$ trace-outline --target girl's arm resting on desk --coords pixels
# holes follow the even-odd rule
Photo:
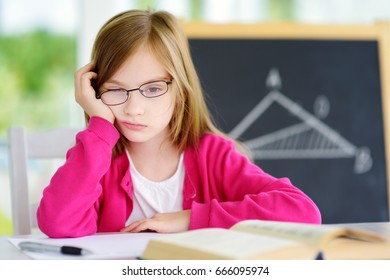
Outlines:
[[[290,191],[274,190],[255,195],[246,195],[242,201],[236,201],[220,202],[214,199],[206,203],[193,202],[191,210],[191,218],[190,229],[210,227],[217,227],[228,228],[240,221],[250,219],[285,221],[308,223],[313,223],[317,224],[321,223],[321,216],[319,211],[315,204],[304,195]]]
[[[104,119],[92,116],[87,129],[79,133],[76,137],[76,145],[68,151],[65,164],[59,168],[44,191],[43,196],[37,212],[38,225],[43,232],[51,237],[70,237],[81,236],[91,234],[97,232],[97,220],[99,208],[98,200],[102,192],[102,188],[99,181],[107,171],[110,165],[112,149],[119,138],[119,134],[113,125]]]
[[[313,201],[299,189],[292,185],[289,179],[285,178],[278,179],[268,174],[252,163],[244,156],[236,151],[233,144],[228,141],[219,141],[211,136],[203,139],[203,144],[199,149],[199,153],[206,156],[207,169],[201,167],[206,164],[201,164],[196,170],[201,170],[198,176],[195,171],[193,177],[199,177],[203,178],[194,185],[199,184],[205,191],[204,197],[195,199],[191,206],[190,229],[209,227],[219,227],[228,228],[237,222],[247,219],[255,219],[285,221],[308,223],[321,223],[321,216],[319,210]]]

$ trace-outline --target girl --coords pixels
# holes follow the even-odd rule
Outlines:
[[[50,237],[77,237],[102,232],[139,232],[143,231],[176,232],[207,227],[220,227],[227,228],[244,219],[257,219],[317,223],[321,222],[319,210],[313,202],[286,178],[278,179],[267,174],[236,149],[233,141],[224,136],[213,124],[206,107],[200,84],[190,54],[186,37],[177,20],[170,13],[132,10],[122,13],[109,20],[98,33],[92,52],[92,62],[75,73],[75,99],[85,111],[88,126],[76,136],[76,145],[68,151],[65,164],[57,171],[44,191],[37,213],[39,228]]]

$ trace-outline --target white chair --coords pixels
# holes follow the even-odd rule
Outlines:
[[[32,203],[29,198],[28,169],[28,159],[64,159],[67,151],[75,142],[75,135],[80,130],[69,128],[57,129],[39,132],[27,132],[24,127],[17,126],[13,126],[8,129],[9,172],[10,176],[11,196],[11,204],[13,228],[14,235],[21,235],[30,234],[34,228],[37,228],[36,211],[38,203]]]

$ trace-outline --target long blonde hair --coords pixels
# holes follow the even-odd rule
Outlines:
[[[205,102],[200,82],[191,57],[187,38],[177,19],[168,12],[160,11],[156,12],[136,10],[131,10],[119,14],[110,19],[99,31],[94,44],[92,54],[92,62],[94,66],[94,71],[98,73],[98,77],[94,84],[96,92],[106,80],[107,81],[124,62],[134,52],[141,46],[147,45],[173,79],[172,88],[176,101],[173,114],[169,127],[171,141],[178,147],[179,151],[183,151],[188,147],[196,147],[201,136],[209,132],[224,135],[213,123]],[[124,152],[126,141],[123,134],[112,152],[114,157]],[[86,116],[87,124],[90,116]]]

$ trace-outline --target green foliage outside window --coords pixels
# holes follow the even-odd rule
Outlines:
[[[2,105],[0,112],[0,137],[4,137],[7,128],[13,124],[22,124],[28,127],[52,127],[66,122],[65,118],[68,110],[67,101],[73,89],[73,75],[76,65],[76,41],[74,37],[70,36],[54,34],[44,31],[36,31],[31,33],[5,36],[0,36],[0,98]]]

